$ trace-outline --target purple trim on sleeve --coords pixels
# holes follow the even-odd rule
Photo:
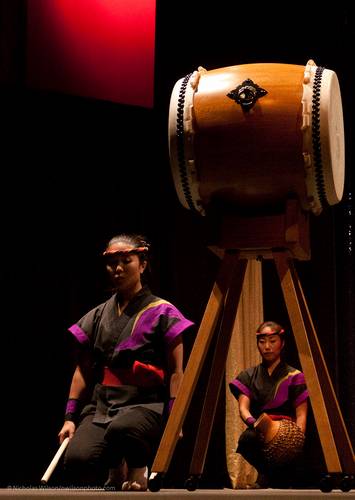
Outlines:
[[[84,344],[89,342],[89,339],[86,333],[76,324],[75,324],[68,328],[68,329],[76,338],[79,342],[79,343]]]
[[[171,343],[174,339],[189,327],[195,324],[191,321],[181,316],[180,320],[173,324],[168,330],[165,335],[165,339],[167,344]]]
[[[299,385],[307,383],[305,381],[304,373],[300,372],[298,373],[292,377],[292,385]]]
[[[296,408],[297,407],[309,397],[309,395],[308,390],[306,390],[300,394],[296,399],[294,403],[294,407]]]
[[[234,379],[229,385],[231,391],[236,398],[238,398],[239,393],[241,393],[247,396],[251,399],[252,397],[252,393],[250,389],[239,381],[240,380]]]

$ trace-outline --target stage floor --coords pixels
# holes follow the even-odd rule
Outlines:
[[[201,489],[193,491],[189,491],[184,489],[162,489],[157,492],[151,492],[149,491],[140,493],[136,492],[108,492],[101,489],[79,489],[57,488],[47,488],[14,487],[12,488],[0,489],[0,500],[10,500],[16,497],[34,500],[40,500],[51,498],[58,500],[78,499],[83,500],[92,500],[95,498],[102,500],[111,500],[115,498],[122,500],[127,499],[137,498],[141,496],[145,499],[178,500],[192,498],[195,500],[216,500],[220,499],[227,500],[250,500],[255,498],[260,499],[284,498],[289,500],[298,499],[313,499],[342,498],[345,500],[355,498],[355,489],[345,493],[340,490],[334,490],[328,493],[324,493],[319,490],[307,489],[300,490],[286,489],[244,490],[222,489],[208,490]]]

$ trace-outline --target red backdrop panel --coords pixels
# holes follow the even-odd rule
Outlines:
[[[50,90],[145,107],[153,107],[154,96],[155,0],[27,0],[28,10],[27,51],[27,84],[32,87]]]

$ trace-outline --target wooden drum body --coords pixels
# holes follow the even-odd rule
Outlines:
[[[169,115],[169,148],[172,172],[177,193],[182,204],[203,214],[211,203],[218,202],[241,209],[264,212],[284,205],[288,198],[298,198],[303,209],[319,214],[324,206],[337,203],[342,199],[344,180],[344,137],[342,107],[338,79],[333,71],[318,67],[310,60],[306,67],[287,64],[248,64],[207,71],[201,68],[176,83],[171,97]],[[259,94],[251,104],[246,101],[250,90]]]
[[[305,436],[297,425],[291,420],[284,419],[273,421],[265,412],[255,422],[254,427],[260,435],[263,442],[263,453],[268,464],[277,466],[287,465],[297,459],[302,454],[305,438]]]

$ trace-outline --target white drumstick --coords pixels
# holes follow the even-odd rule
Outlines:
[[[58,450],[54,456],[50,464],[41,479],[41,484],[47,484],[48,481],[59,461],[67,446],[69,441],[69,437],[66,437],[63,441]]]

